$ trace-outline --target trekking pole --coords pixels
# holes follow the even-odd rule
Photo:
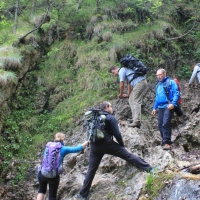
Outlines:
[[[87,126],[86,139],[88,142],[88,144],[86,148],[89,149],[90,145],[90,144],[92,137],[93,134],[92,133],[93,127],[91,127],[89,126],[89,122],[85,122],[87,123],[86,126]],[[94,116],[93,115],[92,122],[94,121],[93,120]],[[92,123],[92,124],[93,124],[94,123]]]

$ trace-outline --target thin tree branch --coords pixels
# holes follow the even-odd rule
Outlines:
[[[24,42],[25,37],[29,35],[31,33],[40,28],[45,21],[48,15],[49,9],[48,7],[46,13],[46,14],[41,23],[34,29],[30,31],[20,38],[19,37],[19,42],[22,43]]]
[[[182,35],[178,37],[172,38],[168,38],[165,40],[171,41],[172,40],[176,40],[184,37],[190,33],[193,29],[194,28],[196,23],[196,19],[195,19],[192,27],[188,32],[183,35]]]
[[[178,171],[179,171],[190,168],[196,166],[200,165],[200,163],[195,163],[197,164],[192,164],[188,166],[186,166],[177,170]]]
[[[195,19],[192,27],[188,32],[181,36],[173,38],[172,38],[165,39],[169,41],[179,39],[184,37],[190,33],[192,31],[196,24],[197,18],[197,13],[199,8],[199,4],[198,3],[197,8],[195,11]]]

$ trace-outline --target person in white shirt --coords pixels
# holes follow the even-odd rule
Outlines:
[[[192,74],[189,81],[189,87],[191,84],[195,79],[195,77],[197,77],[199,84],[200,82],[200,63],[198,63],[194,65],[191,67],[191,70],[193,70]]]
[[[140,128],[141,124],[141,109],[143,97],[148,87],[146,76],[136,76],[135,78],[135,73],[132,69],[124,67],[120,68],[119,68],[116,66],[112,66],[109,70],[109,72],[113,74],[115,76],[119,76],[120,82],[120,91],[118,97],[119,98],[129,98],[129,103],[132,113],[133,122],[127,126],[131,127],[135,127]],[[128,89],[127,94],[124,94],[125,82],[129,83],[128,84]]]

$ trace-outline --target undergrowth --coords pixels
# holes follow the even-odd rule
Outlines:
[[[169,182],[174,176],[174,174],[172,173],[160,173],[150,174],[150,172],[147,176],[146,183],[145,189],[144,187],[141,194],[148,195],[148,199],[152,200],[155,196],[158,196],[160,192]]]

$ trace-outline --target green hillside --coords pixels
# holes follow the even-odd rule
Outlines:
[[[158,68],[165,68],[170,76],[176,76],[180,79],[188,79],[190,75],[190,66],[200,58],[200,23],[199,0],[98,0],[76,1],[59,0],[55,1],[47,0],[15,0],[7,1],[0,1],[0,102],[2,108],[0,114],[0,152],[2,160],[0,168],[1,180],[4,180],[10,168],[11,161],[15,161],[14,174],[11,181],[14,185],[24,178],[31,161],[35,159],[39,148],[58,131],[65,131],[69,134],[76,131],[86,109],[94,106],[106,99],[111,101],[117,98],[119,87],[118,79],[111,76],[108,72],[109,67],[113,65],[119,65],[120,58],[125,54],[129,53],[140,59],[150,70],[147,76],[148,83],[155,84],[156,80],[155,73]]]

